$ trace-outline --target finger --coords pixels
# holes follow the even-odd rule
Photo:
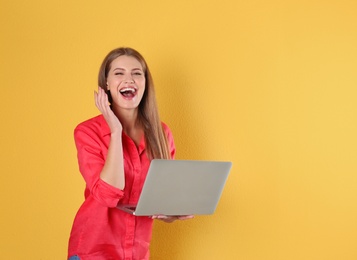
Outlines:
[[[97,102],[97,106],[99,110],[103,113],[108,113],[109,106],[108,102],[108,98],[107,95],[102,88],[100,88],[98,89]]]
[[[157,219],[168,219],[169,217],[170,216],[163,215],[159,215],[158,214]]]
[[[102,96],[102,94],[99,88],[97,93],[96,91],[95,94],[95,103],[96,107],[100,110],[101,113],[103,113]]]
[[[108,98],[108,96],[106,92],[102,89],[103,105],[106,110],[110,109]]]
[[[153,215],[152,218],[153,219],[166,220],[172,218],[171,216],[161,215]]]
[[[99,107],[102,113],[103,111],[104,113],[103,107],[104,109],[103,100],[104,98],[102,89],[100,87],[98,94],[98,99]]]
[[[97,108],[99,108],[98,103],[98,94],[95,90],[94,93],[94,101]]]
[[[177,219],[181,220],[185,220],[194,218],[194,215],[187,215],[185,216],[177,216]]]

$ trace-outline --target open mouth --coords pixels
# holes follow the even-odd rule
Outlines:
[[[123,88],[119,90],[120,94],[126,98],[133,98],[136,94],[137,90],[133,87],[126,87],[124,88]]]

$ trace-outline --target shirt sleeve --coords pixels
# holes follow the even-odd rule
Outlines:
[[[87,188],[94,199],[103,205],[109,207],[115,207],[124,195],[123,191],[107,183],[100,178],[100,174],[104,166],[105,160],[104,152],[106,154],[107,150],[100,136],[92,130],[82,126],[83,127],[78,126],[74,132],[74,137],[77,150],[77,154],[80,171],[86,183]]]

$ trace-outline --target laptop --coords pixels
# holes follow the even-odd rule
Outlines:
[[[137,205],[126,205],[118,204],[118,208],[136,216],[166,215],[171,216],[196,215],[208,215],[214,213],[220,198],[231,168],[232,162],[213,161],[179,160],[153,159],[151,162]]]

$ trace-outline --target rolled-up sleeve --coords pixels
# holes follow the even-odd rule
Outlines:
[[[77,150],[77,154],[79,169],[86,183],[86,196],[90,194],[97,201],[107,207],[115,207],[124,195],[123,191],[107,183],[100,178],[100,174],[104,166],[107,149],[106,145],[103,141],[102,136],[98,135],[99,134],[89,128],[78,126],[74,132],[74,137]]]

